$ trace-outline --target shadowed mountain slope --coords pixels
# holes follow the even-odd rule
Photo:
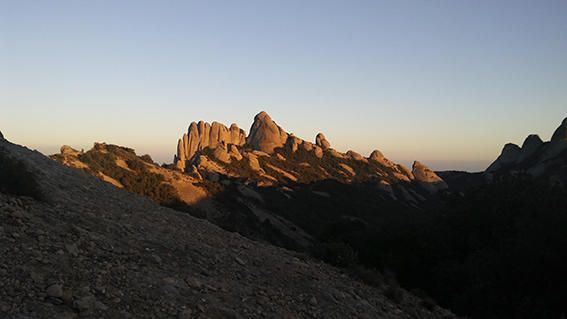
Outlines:
[[[384,296],[384,288],[373,288],[352,280],[333,267],[271,246],[253,242],[234,233],[228,233],[207,222],[155,204],[149,200],[111,185],[78,170],[66,167],[42,155],[1,139],[0,144],[1,163],[12,161],[23,163],[36,180],[45,200],[0,193],[0,314],[5,318],[73,318],[77,316],[99,318],[288,318],[316,317],[337,318],[431,318],[451,317],[438,307],[432,312],[420,306],[418,299],[404,292],[396,304]]]

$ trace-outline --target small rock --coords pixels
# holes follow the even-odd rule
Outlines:
[[[235,260],[241,265],[245,265],[246,263],[246,262],[237,256],[235,256]]]
[[[79,252],[79,250],[76,244],[65,244],[65,247],[68,252],[72,255],[74,256],[78,256]]]
[[[75,301],[75,307],[80,310],[82,311],[86,311],[90,310],[94,307],[96,302],[97,302],[95,297],[91,295],[90,295],[80,298],[81,299]]]
[[[61,285],[59,284],[53,284],[47,288],[47,295],[54,298],[62,298],[63,296],[63,290]]]
[[[103,303],[99,301],[96,301],[94,305],[95,308],[99,310],[105,311],[108,310],[108,307]]]
[[[194,312],[190,309],[185,309],[181,311],[180,311],[178,315],[178,319],[189,319],[193,318],[192,313]]]
[[[309,301],[309,302],[312,306],[316,306],[318,303],[317,299],[313,296]]]

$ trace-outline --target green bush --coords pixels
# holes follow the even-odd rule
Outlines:
[[[13,158],[7,155],[4,151],[0,150],[0,192],[17,195],[32,197],[39,200],[43,200],[44,196],[40,190],[36,175],[28,169],[24,162]]]

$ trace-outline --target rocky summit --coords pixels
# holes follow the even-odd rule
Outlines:
[[[510,175],[525,175],[536,178],[543,178],[554,184],[567,185],[567,117],[562,122],[551,137],[550,141],[546,142],[542,141],[538,135],[532,134],[525,139],[521,147],[512,143],[509,143],[505,145],[500,156],[489,166],[485,172],[485,177],[491,180],[495,177],[500,177]]]
[[[1,163],[17,163],[18,171],[1,172],[24,179],[26,183],[8,185],[0,194],[0,317],[5,318],[356,318],[452,318],[450,313],[436,306],[425,307],[422,300],[398,288],[394,290],[387,284],[376,288],[366,285],[338,269],[303,255],[244,238],[238,234],[225,231],[204,220],[194,218],[186,213],[159,206],[146,198],[127,191],[77,169],[67,167],[38,153],[1,139],[0,146]],[[114,157],[116,166],[125,172],[150,174],[155,166],[149,157],[143,156],[137,162],[131,150],[98,143],[94,152],[77,152],[69,148],[62,148],[62,155],[68,162],[83,168],[88,158],[96,158],[96,154],[121,153],[128,161]],[[124,176],[114,179],[126,187],[129,180]],[[228,138],[226,134],[216,139],[217,143]],[[255,196],[250,190],[243,189],[242,193]],[[94,164],[88,170],[103,170]],[[18,195],[12,194],[19,184]]]
[[[388,196],[414,203],[421,201],[424,197],[444,190],[441,178],[421,164],[419,166],[420,171],[427,171],[427,177],[415,182],[413,174],[410,170],[385,158],[382,152],[375,150],[368,158],[350,149],[346,154],[333,149],[323,133],[317,133],[313,143],[289,133],[281,127],[265,112],[261,112],[255,116],[248,137],[240,130],[238,134],[230,135],[232,139],[226,138],[213,142],[210,138],[204,142],[197,124],[192,123],[189,129],[189,136],[184,135],[178,142],[177,152],[175,156],[175,168],[185,172],[199,172],[200,176],[223,176],[243,178],[265,186],[295,183],[309,183],[317,181],[332,179],[347,183],[375,180],[384,185],[395,185],[387,188]],[[222,124],[216,124],[223,131],[227,131]],[[200,124],[206,133],[207,124]],[[235,124],[231,128],[237,131]]]
[[[256,150],[268,153],[272,153],[275,148],[282,147],[287,140],[289,135],[279,126],[271,118],[266,112],[261,112],[255,116],[248,138],[248,142],[251,147]]]

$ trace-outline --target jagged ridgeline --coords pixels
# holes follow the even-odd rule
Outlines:
[[[505,145],[500,155],[487,169],[484,176],[489,180],[496,178],[500,178],[511,175],[524,175],[532,178],[548,180],[550,183],[558,185],[565,186],[567,181],[567,118],[565,118],[556,130],[549,141],[545,142],[537,135],[533,134],[529,135],[524,141],[521,147],[513,143],[509,143]]]
[[[265,186],[294,183],[310,183],[323,180],[332,179],[347,183],[374,180],[390,197],[418,203],[425,196],[432,194],[447,187],[443,180],[423,164],[415,162],[412,170],[389,160],[378,150],[373,151],[368,158],[353,151],[342,153],[332,148],[330,143],[322,133],[317,134],[314,143],[299,138],[281,128],[265,111],[256,115],[248,136],[234,123],[229,128],[217,122],[210,124],[202,121],[190,124],[187,132],[178,141],[177,152],[174,158],[174,165],[179,170],[200,175],[204,178],[217,175],[247,178]]]

